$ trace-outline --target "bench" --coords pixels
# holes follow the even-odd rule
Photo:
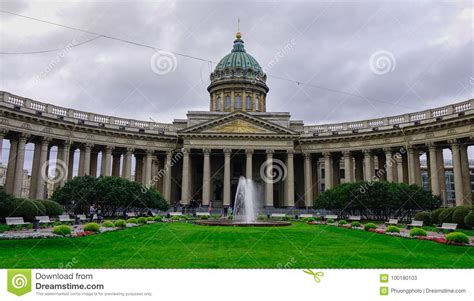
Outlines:
[[[282,213],[272,213],[270,217],[271,218],[282,218],[286,216],[286,214]]]
[[[414,227],[422,227],[423,225],[423,221],[418,221],[414,220],[410,223],[412,224],[407,224],[406,226],[407,228]]]
[[[184,214],[181,212],[170,212],[169,215],[172,216],[181,216]]]
[[[23,217],[6,217],[6,224],[9,226],[20,226],[29,225],[30,223],[24,221]]]
[[[337,220],[338,218],[338,216],[336,215],[325,215],[325,218],[326,220],[329,219]]]
[[[361,216],[349,216],[348,219],[350,221],[361,221]]]
[[[126,214],[127,218],[134,217],[136,217],[137,216],[135,212],[127,212]]]
[[[210,216],[210,213],[208,212],[196,212],[196,216]]]
[[[439,227],[435,227],[439,230],[443,230],[452,231],[456,230],[457,226],[457,224],[455,223],[444,223]]]
[[[73,222],[74,222],[74,220],[70,218],[71,217],[67,214],[65,215],[59,215],[58,217],[60,222],[64,223]]]
[[[398,225],[398,219],[389,219],[389,221],[387,222],[385,222],[385,224],[390,225]]]
[[[78,218],[80,222],[87,221],[88,221],[88,219],[85,214],[78,214],[76,217]]]
[[[38,222],[40,224],[47,224],[54,223],[50,220],[49,216],[35,216],[35,218]]]
[[[301,219],[309,218],[313,217],[313,214],[300,214],[298,217]]]

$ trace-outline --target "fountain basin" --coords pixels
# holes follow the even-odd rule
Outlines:
[[[248,222],[240,221],[236,221],[224,219],[221,219],[217,220],[199,220],[194,222],[199,225],[212,226],[216,226],[251,227],[274,227],[287,226],[291,225],[291,222],[283,221],[256,221]]]

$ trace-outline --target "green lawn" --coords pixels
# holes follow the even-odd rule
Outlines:
[[[159,223],[120,231],[79,238],[67,238],[16,240],[0,240],[0,268],[56,268],[61,267],[84,268],[277,268],[281,267],[298,268],[474,268],[474,248],[443,245],[428,241],[411,240],[355,230],[344,229],[331,226],[296,223],[289,227],[271,228],[249,227],[242,228],[226,227],[208,227],[182,223]]]

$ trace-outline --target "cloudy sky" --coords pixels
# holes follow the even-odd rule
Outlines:
[[[474,93],[473,30],[473,7],[470,1],[445,2],[437,1],[261,1],[177,1],[84,1],[67,3],[39,1],[1,1],[1,10],[84,30],[80,31],[0,12],[0,90],[41,101],[81,110],[129,118],[170,122],[175,118],[185,118],[187,110],[209,110],[209,97],[206,89],[209,83],[209,75],[216,62],[230,51],[237,27],[237,17],[241,20],[240,27],[247,51],[257,59],[268,74],[267,111],[290,111],[293,119],[304,120],[306,124],[338,122],[394,115],[446,105],[472,98]],[[177,53],[169,72],[155,72],[162,66],[158,60],[166,58],[167,52]],[[117,39],[155,47],[153,49],[119,41]],[[117,38],[108,40],[101,35]],[[29,54],[53,49],[60,50]]]

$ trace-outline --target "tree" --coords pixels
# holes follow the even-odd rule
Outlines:
[[[97,189],[96,187],[99,179],[89,176],[85,176],[81,177],[75,177],[71,180],[65,183],[65,185],[55,190],[52,195],[51,200],[55,201],[61,204],[76,213],[82,213],[86,212],[88,207],[92,204],[97,203]]]

